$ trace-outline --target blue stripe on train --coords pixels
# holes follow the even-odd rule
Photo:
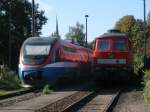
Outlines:
[[[45,82],[55,82],[58,78],[63,77],[71,77],[72,74],[73,76],[74,71],[75,73],[76,68],[60,67],[46,67],[42,68],[32,68],[28,69],[30,68],[27,69],[25,68],[21,70],[21,68],[19,68],[19,76],[21,80],[24,80],[24,77],[28,75],[35,74],[37,74],[39,71],[42,75],[42,81]]]

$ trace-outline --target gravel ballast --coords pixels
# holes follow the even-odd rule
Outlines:
[[[123,92],[120,97],[116,106],[113,111],[114,112],[149,112],[148,109],[145,104],[144,101],[143,91],[131,91],[129,92]]]

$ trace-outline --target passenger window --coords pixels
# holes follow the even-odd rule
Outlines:
[[[110,41],[108,40],[99,40],[98,45],[98,49],[103,50],[108,50],[110,47]]]
[[[63,47],[64,51],[70,53],[75,53],[76,51],[77,50],[70,47],[64,46]]]

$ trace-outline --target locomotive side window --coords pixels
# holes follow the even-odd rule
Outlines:
[[[76,51],[77,50],[70,47],[64,46],[63,47],[64,51],[70,53],[75,53]]]
[[[126,50],[126,43],[124,39],[120,40],[114,40],[113,45],[113,49],[116,50]]]
[[[108,50],[110,47],[110,40],[99,40],[98,43],[98,49],[103,50]]]

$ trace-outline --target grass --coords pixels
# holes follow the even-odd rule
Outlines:
[[[46,84],[43,88],[42,93],[45,94],[51,94],[49,93],[53,92],[54,89],[52,85],[51,87],[49,84]]]
[[[148,106],[149,108],[150,106],[150,70],[146,70],[145,72],[144,70],[144,79],[145,83],[144,92],[144,98],[145,102]]]
[[[30,88],[18,88],[20,89],[10,90],[0,89],[0,96],[6,95],[14,93],[18,92],[16,93],[22,92],[28,90],[30,90]]]
[[[6,95],[7,94],[6,91],[0,91],[0,96]]]
[[[150,105],[150,79],[148,82],[147,80],[144,90],[144,96],[147,100]]]
[[[18,74],[11,73],[9,69],[5,68],[0,68],[0,95],[3,94],[7,93],[7,91],[10,91],[19,90],[23,87],[21,87],[21,83],[17,75]]]

